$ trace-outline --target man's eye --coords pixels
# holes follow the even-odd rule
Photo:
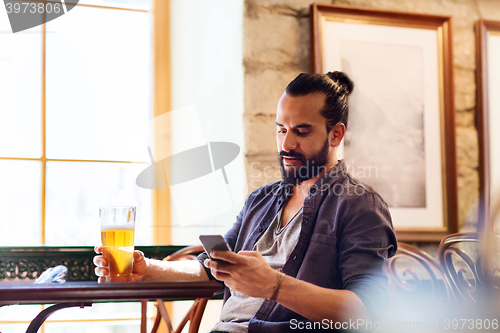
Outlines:
[[[304,136],[310,133],[308,132],[298,132],[296,133],[300,136]]]
[[[287,132],[284,130],[278,130],[277,133],[279,134],[283,134]]]

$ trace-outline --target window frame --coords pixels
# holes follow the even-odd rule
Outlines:
[[[153,116],[155,117],[169,111],[171,107],[170,54],[170,34],[169,15],[170,0],[151,0],[151,9],[144,9],[79,3],[75,6],[94,8],[133,11],[137,12],[150,13],[152,20],[152,78]],[[0,156],[0,160],[31,161],[41,162],[41,187],[40,212],[41,234],[40,245],[46,245],[46,199],[47,187],[46,182],[47,162],[121,163],[135,163],[130,161],[102,160],[60,159],[47,158],[46,153],[46,37],[47,31],[45,23],[41,25],[42,30],[41,79],[41,156],[37,158],[29,158]],[[153,235],[152,244],[157,245],[171,245],[170,218],[170,194],[168,189],[165,190],[152,190],[152,215]],[[161,143],[154,142],[155,153],[160,150],[170,152],[170,141]],[[35,0],[25,0],[32,2],[40,2]],[[161,130],[168,132],[169,128]]]

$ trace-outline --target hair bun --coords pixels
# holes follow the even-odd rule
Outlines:
[[[333,72],[328,72],[326,75],[332,79],[333,81],[337,83],[337,84],[346,95],[348,95],[352,92],[354,88],[354,84],[348,76],[343,72],[339,71],[335,71]]]

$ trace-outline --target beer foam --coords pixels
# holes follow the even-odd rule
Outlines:
[[[117,225],[111,224],[107,224],[109,225],[101,225],[101,231],[106,230],[134,230],[135,228],[135,224]]]

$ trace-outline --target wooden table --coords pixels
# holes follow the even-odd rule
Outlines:
[[[36,333],[47,317],[58,310],[70,307],[83,307],[90,306],[94,303],[105,302],[130,302],[161,299],[166,300],[186,300],[200,298],[211,298],[220,288],[220,284],[214,281],[194,282],[139,282],[117,283],[77,282],[67,282],[63,284],[45,284],[17,283],[0,283],[0,306],[9,305],[32,304],[55,304],[45,309],[35,317],[25,333]]]

